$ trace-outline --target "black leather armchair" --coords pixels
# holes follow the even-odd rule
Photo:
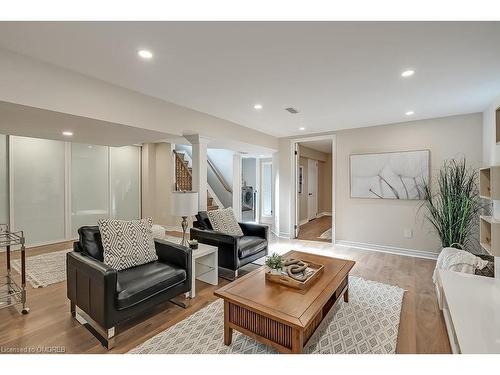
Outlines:
[[[234,277],[238,277],[238,269],[247,264],[267,255],[268,253],[268,246],[269,230],[268,226],[248,223],[238,223],[243,232],[244,236],[240,237],[222,233],[213,230],[207,217],[205,212],[200,212],[196,215],[197,219],[193,224],[194,227],[190,229],[190,238],[195,239],[199,242],[218,247],[218,266],[233,271]]]
[[[109,349],[114,345],[115,326],[183,293],[189,292],[191,288],[191,250],[185,247],[162,240],[155,239],[155,247],[159,260],[128,269],[118,271],[103,263],[103,250],[99,231],[97,226],[87,226],[79,229],[80,240],[74,243],[74,251],[67,254],[67,295],[71,302],[71,313],[82,323],[88,323],[92,328],[98,339]]]

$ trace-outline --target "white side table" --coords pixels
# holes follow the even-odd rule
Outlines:
[[[192,249],[192,272],[191,291],[187,295],[191,298],[195,298],[195,280],[197,279],[212,285],[218,285],[218,248],[214,246],[198,243],[198,249]]]
[[[198,243],[198,249],[192,249],[192,267],[191,288],[190,292],[186,293],[186,297],[193,298],[195,297],[195,280],[197,279],[212,285],[218,285],[218,247],[200,243]],[[179,238],[166,235],[162,238],[168,241],[173,242],[178,244],[180,240]]]

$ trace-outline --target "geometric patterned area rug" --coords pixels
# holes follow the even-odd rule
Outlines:
[[[43,287],[66,280],[66,254],[73,249],[69,249],[65,250],[43,254],[35,256],[26,257],[26,276],[29,283],[35,288],[39,288]],[[21,272],[21,263],[20,259],[12,260],[12,268],[20,274]]]
[[[317,354],[362,354],[366,353],[383,354],[395,353],[396,348],[401,309],[404,290],[396,286],[392,286],[355,277],[349,277],[349,303],[345,303],[341,297],[325,318],[305,347],[304,353]],[[276,351],[234,330],[232,344],[226,347],[223,342],[223,300],[219,299],[182,321],[162,332],[130,351],[131,354],[270,354]]]

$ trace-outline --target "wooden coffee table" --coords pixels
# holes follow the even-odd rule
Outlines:
[[[343,295],[344,301],[348,303],[348,274],[356,262],[295,251],[290,251],[284,256],[324,265],[324,272],[312,286],[306,291],[301,291],[265,280],[265,265],[258,269],[215,291],[215,295],[224,299],[224,343],[230,346],[232,339],[232,333],[234,329],[265,344],[270,346],[283,353],[301,353],[304,346],[328,312],[339,298]]]

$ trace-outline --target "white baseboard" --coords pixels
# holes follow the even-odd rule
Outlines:
[[[322,212],[317,214],[316,219],[325,216],[332,216],[332,213],[330,212]],[[299,226],[301,226],[309,222],[310,220],[306,218],[300,221],[299,222]],[[313,220],[312,218],[311,220]]]
[[[341,240],[336,240],[335,245],[355,248],[364,250],[381,252],[399,255],[415,257],[434,260],[438,258],[438,253],[427,251],[417,250],[381,245],[370,244],[351,241]]]
[[[289,239],[291,239],[291,237],[290,233],[278,232],[274,230],[271,230],[271,233],[280,238]]]
[[[317,213],[319,214],[315,217],[318,218],[325,216],[332,216],[332,212],[320,212],[322,213]]]

